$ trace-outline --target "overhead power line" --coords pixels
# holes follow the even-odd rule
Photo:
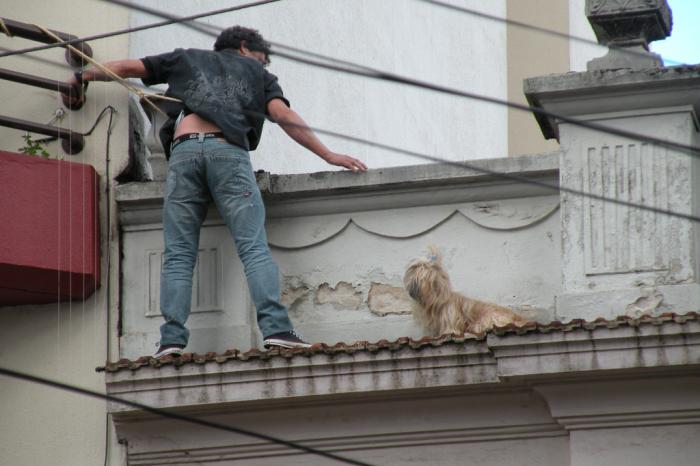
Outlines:
[[[601,47],[608,47],[624,54],[648,58],[648,55],[642,52],[621,47],[610,44],[606,46],[590,39],[577,36],[515,20],[493,15],[476,10],[467,8],[437,0],[417,0],[424,3],[463,13],[480,18],[504,23],[514,26],[538,32],[544,34],[558,37],[575,42]],[[664,61],[678,65],[684,64],[682,62],[665,58]]]
[[[311,454],[328,458],[343,463],[361,466],[373,466],[372,464],[348,458],[311,447],[306,446],[296,442],[286,440],[266,434],[252,431],[245,429],[216,422],[201,419],[125,399],[111,395],[90,390],[73,385],[48,379],[38,376],[20,372],[0,367],[0,374],[13,378],[66,391],[139,409],[159,416],[210,428],[238,434],[282,445]]]
[[[47,58],[29,55],[28,54],[21,57],[21,58],[39,62],[46,64],[53,65],[53,66],[63,68],[67,70],[71,70],[72,69],[70,65],[64,61],[62,62],[51,60]],[[4,47],[0,47],[0,53],[4,52],[8,52],[12,51],[11,49]]]
[[[85,42],[110,37],[116,36],[149,29],[170,25],[205,17],[264,5],[281,1],[282,0],[260,0],[254,2],[216,10],[214,10],[203,13],[180,18],[177,20],[168,20],[137,27],[123,29],[116,31],[77,38],[63,42],[27,48],[0,53],[0,58],[34,52],[59,47],[63,47],[81,42]]]
[[[279,44],[272,44],[282,48],[355,68],[349,69],[301,58],[275,51],[275,55],[297,62],[325,69],[403,84],[457,96],[479,100],[540,114],[598,131],[669,147],[695,155],[700,152],[699,148],[577,120],[540,109],[422,81],[334,58]],[[132,407],[164,417],[257,438],[279,444],[308,453],[326,457],[343,463],[366,466],[371,464],[347,458],[293,442],[240,428],[195,418],[71,385],[0,367],[0,373],[6,376]],[[685,214],[561,187],[522,176],[493,171],[465,162],[456,162],[401,148],[311,126],[314,131],[324,134],[386,150],[397,152],[423,159],[473,170],[481,173],[604,201],[698,222],[700,218]],[[63,46],[73,43],[99,39],[193,20],[199,18],[276,2],[280,0],[266,0],[179,18],[119,0],[104,0],[159,15],[170,19],[158,23],[102,34],[80,38],[60,43],[1,53],[0,58]],[[504,20],[517,25],[563,36],[572,39],[597,44],[588,40],[509,20]],[[195,25],[188,25],[202,32],[214,35],[211,31]],[[421,0],[427,3],[446,5],[432,0]],[[283,126],[291,123],[277,122]]]
[[[691,146],[594,123],[580,120],[543,109],[483,95],[459,90],[426,82],[403,76],[344,60],[329,57],[277,43],[276,46],[337,63],[352,67],[353,69],[344,68],[339,66],[318,62],[277,51],[272,52],[277,56],[311,66],[333,70],[338,72],[398,83],[443,93],[505,106],[523,111],[531,112],[557,119],[572,124],[594,130],[627,138],[659,145],[686,153],[693,156],[700,157],[700,147]],[[160,11],[120,0],[102,0],[108,3],[116,4],[168,19],[160,22],[133,28],[124,29],[119,31],[75,39],[71,41],[7,53],[0,54],[0,57],[65,45],[79,41],[85,41],[179,23],[214,37],[214,32],[205,28],[219,30],[223,29],[207,25],[203,28],[189,23],[195,19],[253,7],[275,2],[280,0],[265,0],[223,9],[215,10],[184,17],[179,17]]]
[[[301,57],[274,50],[270,53],[285,59],[315,67],[368,78],[396,83],[433,91],[449,95],[471,99],[504,106],[522,111],[535,113],[539,115],[556,119],[570,124],[605,133],[658,145],[686,153],[692,156],[700,158],[700,147],[692,146],[629,131],[579,119],[540,108],[453,88],[400,75],[342,59],[343,65],[324,63],[311,59]],[[215,30],[208,31],[188,23],[189,19],[177,17],[168,13],[121,0],[102,0],[108,3],[116,4],[161,17],[166,18],[170,21],[183,21],[183,25],[190,27],[216,38],[216,29],[220,32],[224,28],[209,26]],[[333,57],[334,62],[342,62]],[[296,51],[307,53],[297,48]],[[320,56],[324,59],[329,58]]]
[[[368,71],[345,68],[335,65],[322,63],[309,59],[294,56],[274,51],[275,55],[297,62],[324,69],[396,83],[433,91],[444,94],[476,100],[499,105],[548,117],[570,124],[599,132],[657,145],[685,153],[691,156],[700,158],[700,147],[679,143],[672,141],[582,120],[562,114],[549,111],[544,109],[484,95],[465,91],[376,69],[367,68]]]
[[[306,59],[279,52],[273,53],[283,58],[321,68],[377,79],[390,81],[458,96],[475,99],[508,106],[561,119],[570,123],[607,133],[669,147],[688,152],[694,156],[699,156],[700,148],[677,143],[579,120],[532,107],[438,85],[409,78],[375,69],[370,67],[280,44],[272,44],[276,46],[329,61],[346,65],[355,68],[350,69]],[[533,184],[546,188],[602,201],[653,212],[696,222],[700,222],[700,217],[636,203],[607,197],[537,181],[526,177],[487,170],[466,162],[456,162],[429,155],[323,129],[310,127],[317,132],[367,145],[408,155],[430,161],[448,164],[490,175],[519,182]],[[232,9],[220,10],[179,18],[160,11],[120,0],[103,0],[169,19],[149,26],[182,23],[186,26],[208,35],[214,36],[223,29],[217,26],[194,23],[191,19],[229,11]],[[268,3],[268,2],[247,3],[248,7]],[[122,30],[120,34],[136,31]],[[146,29],[146,25],[134,30]],[[63,44],[51,44],[58,47]]]
[[[651,206],[609,197],[561,186],[530,178],[526,176],[501,172],[484,168],[472,163],[461,161],[455,161],[423,153],[357,137],[313,126],[307,126],[312,130],[318,133],[380,149],[386,150],[411,156],[424,160],[440,163],[464,169],[468,169],[483,174],[499,178],[537,186],[552,190],[629,207],[700,223],[700,217]],[[272,120],[269,116],[256,112],[246,111],[244,112],[261,118],[265,118],[281,126],[304,127],[295,123]]]
[[[352,136],[337,132],[310,126],[310,129],[320,133],[373,147],[400,153],[429,161],[446,164],[513,181],[535,185],[549,189],[647,211],[692,221],[700,223],[700,217],[656,207],[608,197],[548,183],[517,175],[488,170],[466,162],[452,161],[434,156]],[[456,90],[395,75],[350,62],[346,62],[358,69],[352,70],[293,56],[278,52],[274,53],[279,56],[315,66],[368,77],[387,77],[387,80],[404,83],[461,96],[492,100],[496,103],[505,102],[500,100]],[[555,115],[563,120],[567,119],[586,127],[599,126],[601,131],[609,132],[633,139],[629,132],[577,120],[543,111],[544,114]],[[102,0],[133,8],[143,12],[176,20],[173,16],[161,11],[139,5],[135,5],[122,0]],[[209,24],[210,31],[185,22],[186,26],[194,28],[208,35],[214,36],[223,29]],[[529,106],[507,102],[522,109],[536,110]],[[247,112],[262,118],[269,118],[265,115],[255,112]],[[700,148],[679,145],[684,148],[689,147],[693,150],[700,152]],[[280,123],[290,126],[300,126],[290,123]],[[658,140],[662,143],[678,144],[667,141]]]
[[[545,188],[602,201],[692,221],[700,223],[700,217],[628,201],[617,199],[551,184],[535,180],[522,176],[488,170],[466,162],[456,162],[422,153],[315,127],[311,127],[314,131],[358,143],[411,156],[432,162],[443,163],[489,175],[518,182],[532,184]],[[322,68],[369,77],[393,81],[465,97],[473,97],[479,99],[486,99],[495,103],[505,103],[499,99],[496,99],[423,82],[373,69],[366,66],[313,53],[314,56],[355,67],[355,69],[349,69],[297,57],[279,52],[274,52],[279,56]],[[678,144],[628,132],[560,116],[524,105],[504,102],[527,111],[540,111],[544,114],[557,116],[563,120],[573,120],[572,123],[587,127],[594,126],[601,126],[598,130],[631,138],[639,137],[653,143]],[[168,24],[186,19],[174,17],[163,12],[120,0],[104,0],[109,2],[132,8],[151,14],[168,18]],[[211,25],[185,23],[185,25],[206,34],[213,36],[220,32],[221,28]],[[678,145],[682,148],[689,148],[697,152],[700,148],[689,146]],[[293,49],[302,53],[310,53],[297,48]],[[258,113],[259,118],[266,116]],[[202,16],[208,13],[203,13],[195,16]]]

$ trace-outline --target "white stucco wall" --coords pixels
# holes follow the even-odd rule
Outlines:
[[[36,306],[0,307],[0,366],[98,391],[104,391],[104,378],[93,369],[106,360],[107,333],[106,258],[108,251],[116,251],[116,241],[106,245],[106,209],[104,189],[100,189],[100,222],[102,230],[102,288],[86,301]],[[104,402],[0,376],[0,464],[17,466],[46,465],[92,466],[104,463],[106,414]],[[92,1],[67,1],[47,2],[39,0],[14,1],[1,0],[0,15],[13,20],[43,25],[48,28],[80,36],[86,36],[121,29],[127,26],[127,14],[123,9]],[[80,132],[88,131],[104,106],[111,105],[116,108],[110,145],[111,168],[113,176],[126,166],[128,145],[126,93],[119,86],[97,83],[90,86],[87,103],[81,111],[68,111],[62,122],[55,124]],[[57,92],[3,81],[0,85],[1,114],[44,124],[48,123],[57,109],[64,109]],[[65,81],[73,73],[66,63],[63,49],[53,49],[25,56],[1,58],[0,67],[29,74]],[[84,151],[72,156],[64,154],[58,141],[45,146],[52,157],[90,164],[97,170],[104,185],[107,121],[106,117],[86,140]],[[96,60],[103,61],[126,54],[127,36],[119,36],[90,42]],[[15,152],[24,144],[22,131],[0,127],[0,150]],[[15,50],[43,44],[0,34],[0,47]],[[118,464],[119,452],[114,438],[109,440],[114,465]],[[111,273],[118,278],[118,260],[112,260]],[[116,288],[112,287],[111,306],[115,305]],[[40,57],[51,61],[47,64],[32,57]],[[116,320],[112,319],[112,328],[116,330]],[[33,134],[34,139],[45,137]],[[46,232],[48,239],[53,232]]]
[[[288,305],[294,325],[309,341],[333,344],[337,342],[392,340],[403,336],[422,337],[427,332],[414,323],[411,314],[412,302],[404,292],[402,278],[410,262],[425,255],[428,245],[441,248],[454,289],[474,298],[509,306],[531,320],[552,321],[556,296],[560,289],[559,198],[547,191],[491,179],[448,166],[416,166],[371,171],[362,175],[327,173],[275,177],[270,182],[272,194],[266,199],[268,240],[280,270],[283,302]],[[161,205],[163,183],[130,183],[119,188],[118,201],[123,234],[123,275],[120,356],[133,359],[152,353],[159,338],[159,328],[163,321],[159,308],[160,269],[162,253]],[[187,324],[192,334],[186,351],[200,353],[262,346],[242,267],[228,231],[213,207],[201,233],[193,294],[193,311]],[[557,178],[558,154],[484,160],[476,163],[488,170],[519,174],[538,172],[553,184]]]
[[[238,24],[259,29],[267,39],[422,80],[500,98],[506,98],[506,30],[503,24],[481,20],[417,2],[398,0],[295,0],[202,19],[221,28]],[[292,105],[311,125],[453,160],[503,157],[507,155],[507,110],[502,107],[318,69],[274,57],[269,71],[277,75]],[[330,169],[327,164],[293,142],[278,128],[267,124],[262,142],[253,159],[255,168],[275,173],[301,173]],[[169,26],[132,35],[129,55],[134,58],[168,51],[176,47],[212,48],[214,38],[180,26]],[[357,156],[372,168],[418,164],[422,161],[321,135],[331,149]],[[148,2],[148,6],[183,16],[229,6],[231,2],[213,1],[205,2],[159,0]],[[454,3],[505,16],[505,0],[482,2],[471,0]],[[158,21],[153,16],[133,13],[132,26]]]

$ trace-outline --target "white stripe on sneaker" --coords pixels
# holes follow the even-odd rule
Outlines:
[[[171,347],[164,349],[157,352],[154,356],[155,360],[156,359],[163,357],[167,355],[173,355],[178,356],[182,355],[183,351],[183,348],[177,347]]]
[[[302,341],[298,342],[294,342],[286,340],[274,338],[269,338],[264,340],[264,344],[265,348],[269,348],[273,346],[281,347],[290,349],[297,348],[309,348],[313,345]]]

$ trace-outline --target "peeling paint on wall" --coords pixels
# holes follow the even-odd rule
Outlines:
[[[630,317],[639,317],[646,314],[651,314],[661,306],[664,298],[663,294],[655,288],[647,288],[642,290],[642,295],[626,307],[626,315]]]
[[[282,304],[291,309],[297,305],[301,301],[309,294],[309,288],[304,285],[296,287],[288,287],[282,292],[280,300]]]
[[[411,314],[414,303],[402,287],[398,287],[380,283],[373,283],[368,294],[368,306],[370,311],[376,315],[383,316],[391,314],[395,315],[400,314]]]
[[[351,284],[345,281],[337,282],[336,288],[332,288],[328,283],[323,283],[317,288],[315,296],[315,303],[320,305],[329,304],[338,309],[359,309],[363,302],[362,292],[357,289]]]

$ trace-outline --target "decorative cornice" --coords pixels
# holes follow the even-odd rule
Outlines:
[[[561,417],[557,418],[557,422],[568,430],[577,430],[607,428],[617,428],[668,425],[691,423],[700,423],[700,409],[685,409],[671,412],[667,411],[655,413],[633,413],[601,415],[600,414],[585,416]]]
[[[558,153],[551,153],[516,157],[470,161],[469,164],[477,169],[463,169],[450,165],[434,164],[369,170],[361,175],[342,171],[294,175],[273,175],[258,172],[258,184],[265,200],[268,219],[321,215],[345,215],[345,223],[359,213],[384,209],[402,209],[414,207],[433,207],[439,205],[453,205],[464,215],[470,216],[468,205],[463,212],[459,205],[534,196],[559,195],[550,189],[518,182],[483,173],[479,170],[515,175],[558,185]],[[160,223],[164,182],[126,183],[117,187],[116,194],[121,224],[124,229],[149,229]],[[216,210],[212,208],[205,224],[223,224]]]
[[[107,374],[108,393],[160,407],[204,406],[208,405],[348,394],[392,390],[435,388],[494,383],[498,382],[495,365],[488,348],[483,340],[466,337],[449,337],[450,341],[438,346],[426,345],[418,351],[408,346],[400,346],[392,350],[330,353],[326,354],[310,353],[307,359],[286,351],[278,353],[285,357],[275,357],[275,352],[259,353],[267,357],[245,360],[239,355],[226,361],[211,361],[198,364],[171,364],[141,367],[139,371],[121,371]],[[109,408],[112,413],[128,412],[132,409],[114,404]]]
[[[568,430],[601,429],[700,423],[700,381],[697,370],[686,370],[686,375],[677,375],[670,377],[668,373],[659,373],[655,378],[646,373],[637,377],[598,379],[593,378],[581,379],[579,383],[547,383],[537,384],[534,388],[547,401],[553,418]]]
[[[565,116],[581,118],[594,115],[596,120],[602,120],[624,112],[635,112],[631,115],[638,115],[644,111],[650,111],[674,108],[694,113],[695,119],[700,112],[700,65],[635,70],[627,69],[574,72],[529,78],[524,80],[524,91],[529,105]],[[545,137],[549,139],[559,137],[559,122],[555,118],[537,113],[535,116]]]
[[[401,448],[502,440],[512,440],[566,436],[567,432],[559,425],[555,423],[509,425],[494,427],[485,427],[462,429],[449,429],[434,431],[375,433],[371,435],[361,435],[321,438],[303,438],[303,445],[332,453],[339,453],[370,449]],[[129,454],[130,465],[151,464],[176,464],[180,461],[190,464],[205,463],[209,461],[228,461],[282,457],[287,457],[303,453],[293,451],[286,447],[268,442],[254,442],[241,445],[232,444],[186,450],[175,450]]]

